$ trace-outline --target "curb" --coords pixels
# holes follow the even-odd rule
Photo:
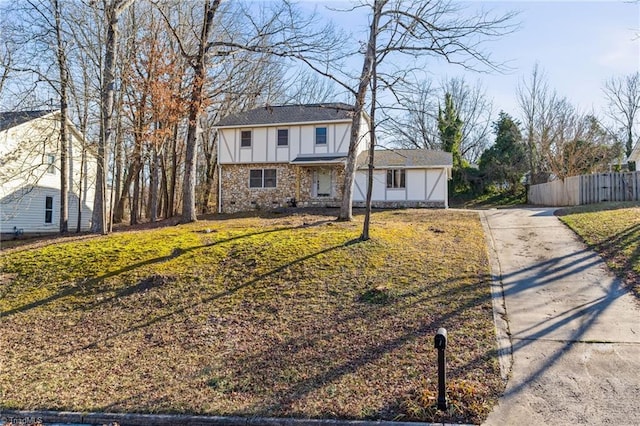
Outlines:
[[[498,357],[502,379],[506,382],[511,374],[513,362],[513,351],[511,337],[506,309],[502,279],[502,272],[491,228],[486,217],[486,211],[480,211],[479,214],[484,231],[488,252],[491,275],[491,293],[493,310],[494,324],[498,349]]]
[[[441,426],[454,426],[446,423],[427,423],[411,422],[317,419],[274,418],[264,417],[235,417],[192,415],[144,414],[104,413],[92,413],[18,410],[0,410],[0,424],[12,421],[17,425],[22,425],[37,421],[47,423],[84,425],[123,426],[173,426],[177,425],[198,426]],[[471,425],[455,425],[459,426],[473,426]]]

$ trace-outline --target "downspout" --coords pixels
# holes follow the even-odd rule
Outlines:
[[[449,202],[448,204],[449,196],[448,189],[449,187],[448,182],[452,177],[452,168],[447,168],[446,174],[447,174],[448,179],[445,179],[445,184],[444,182],[445,188],[445,209],[449,209]]]
[[[221,154],[220,147],[220,137],[218,137],[216,142],[217,146],[216,150],[217,152],[217,159],[216,159],[218,167],[218,214],[222,214],[222,176],[220,160],[220,152]]]

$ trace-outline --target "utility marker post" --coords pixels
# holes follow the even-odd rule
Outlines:
[[[447,341],[447,332],[445,328],[439,328],[434,339],[434,345],[438,352],[438,391],[437,408],[443,411],[447,411],[446,390],[446,361],[445,352]]]

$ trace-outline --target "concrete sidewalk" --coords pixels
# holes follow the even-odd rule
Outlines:
[[[574,234],[553,215],[554,209],[528,209],[491,210],[481,213],[491,247],[492,274],[501,282],[502,293],[494,291],[498,317],[496,323],[503,336],[510,335],[512,363],[505,393],[485,423],[489,425],[562,425],[591,424],[640,425],[640,305],[634,297],[621,288],[621,282],[611,274],[599,256],[585,247]],[[510,366],[509,350],[504,350],[503,365]],[[501,321],[500,308],[506,309],[506,321]]]

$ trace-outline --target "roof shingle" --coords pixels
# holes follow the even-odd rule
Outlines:
[[[435,167],[439,166],[446,167],[451,167],[453,163],[451,153],[437,150],[419,149],[397,149],[393,150],[376,150],[374,158],[374,168],[412,167]],[[364,151],[358,156],[358,164],[362,165],[366,165],[368,152]]]
[[[19,125],[32,120],[39,118],[54,112],[54,110],[36,110],[32,111],[3,112],[0,112],[0,131],[3,131]]]
[[[337,121],[350,120],[353,116],[354,106],[343,103],[326,103],[324,104],[290,105],[260,107],[255,109],[225,117],[216,124],[216,127],[222,127],[262,125],[310,122]]]

